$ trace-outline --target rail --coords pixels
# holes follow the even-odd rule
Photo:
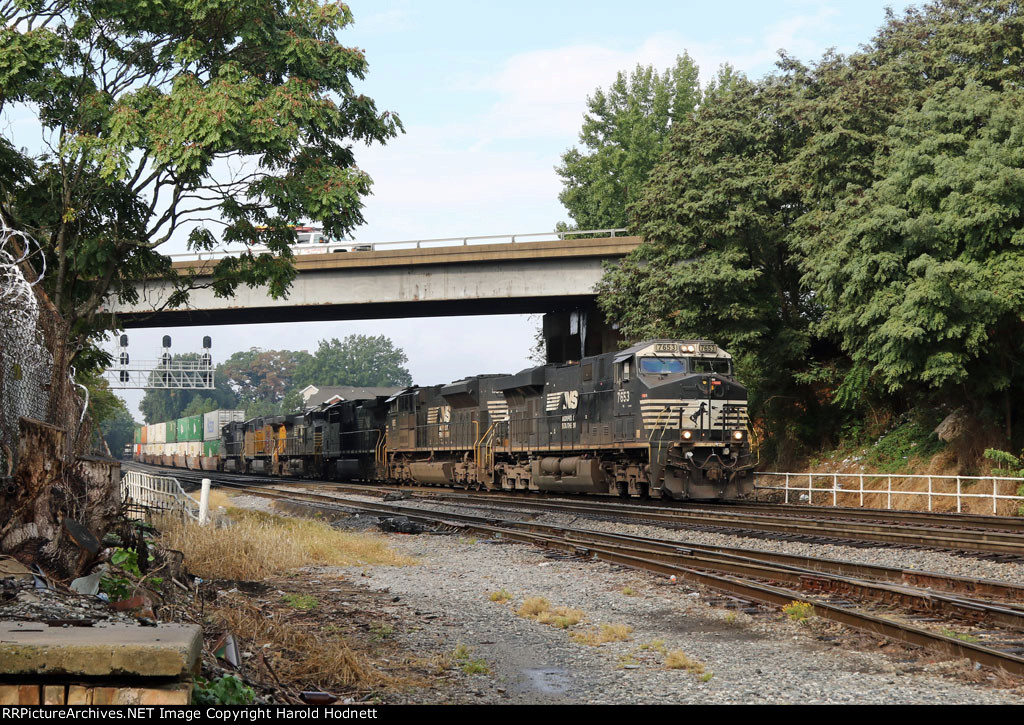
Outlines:
[[[204,518],[200,503],[185,493],[177,479],[165,476],[158,476],[138,471],[123,471],[120,489],[122,503],[127,505],[129,510],[141,513],[162,512],[178,513],[199,522]]]
[[[507,243],[511,244],[563,240],[591,235],[601,235],[613,238],[628,231],[624,228],[595,230],[579,230],[559,232],[540,232],[534,233],[419,239],[377,242],[337,241],[291,245],[290,249],[294,255],[313,254],[359,252],[371,252],[392,249],[418,249],[500,243]],[[244,249],[228,250],[224,248],[203,252],[167,255],[174,261],[193,261],[216,260],[245,253],[261,254],[272,252],[264,245],[244,245]]]
[[[846,501],[855,496],[861,507],[865,507],[865,496],[885,496],[887,510],[893,510],[893,497],[927,497],[927,511],[932,512],[935,500],[956,498],[956,513],[962,513],[964,502],[978,499],[991,500],[992,515],[997,515],[999,501],[1013,501],[1024,505],[1024,496],[1018,494],[1024,484],[1024,478],[993,476],[963,476],[911,474],[756,472],[755,477],[755,490],[783,491],[785,503],[791,503],[791,495],[795,494],[798,501],[821,505],[823,500],[835,507],[840,506],[840,496]],[[905,481],[916,482],[918,489],[893,488],[894,481],[898,484]],[[760,484],[759,479],[778,481],[781,485]],[[981,491],[979,484],[991,484],[991,490]],[[1014,494],[1000,493],[1000,486],[1011,489]],[[885,487],[874,487],[877,481],[885,481]]]

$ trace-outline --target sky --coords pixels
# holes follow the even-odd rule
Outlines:
[[[356,89],[375,99],[379,109],[397,112],[407,132],[385,146],[357,147],[357,162],[374,180],[373,195],[365,201],[366,225],[355,231],[356,240],[371,242],[548,231],[569,217],[557,198],[562,185],[555,171],[562,153],[576,144],[588,95],[612,83],[618,71],[650,64],[663,71],[685,50],[698,62],[704,82],[725,62],[755,78],[771,71],[780,48],[802,61],[812,61],[830,48],[849,53],[870,39],[884,22],[886,6],[900,11],[911,3],[874,0],[819,2],[808,0],[700,2],[685,0],[634,0],[628,3],[599,0],[521,0],[517,3],[477,1],[349,0],[356,22],[338,35],[341,43],[365,49],[370,71]],[[197,351],[203,335],[212,335],[215,362],[250,347],[315,350],[318,340],[355,334],[385,334],[406,352],[414,382],[425,385],[447,382],[467,375],[515,371],[526,367],[538,318],[511,316],[252,325],[128,331],[133,359],[155,359],[162,334],[172,335],[174,352]],[[136,416],[141,390],[123,394]]]

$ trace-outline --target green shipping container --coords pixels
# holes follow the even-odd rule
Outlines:
[[[141,434],[142,430],[141,427],[134,427],[134,440],[135,444],[141,444],[142,440]]]
[[[215,439],[217,440],[204,441],[203,450],[203,457],[215,457],[219,455],[220,439]]]
[[[177,425],[177,442],[182,442],[203,441],[203,430],[202,415],[198,415],[179,419],[176,421]]]
[[[166,434],[165,443],[174,443],[178,441],[176,421],[171,421],[164,424],[166,427]]]

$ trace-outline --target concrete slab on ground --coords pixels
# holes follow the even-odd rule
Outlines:
[[[169,624],[147,627],[124,623],[97,624],[91,627],[49,627],[45,623],[14,621],[0,621],[0,675],[47,675],[161,677],[190,677],[198,668],[202,642],[202,629],[198,625]]]

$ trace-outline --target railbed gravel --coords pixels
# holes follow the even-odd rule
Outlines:
[[[415,566],[340,570],[399,599],[393,605],[410,623],[400,635],[414,651],[452,651],[460,644],[470,648],[470,657],[484,659],[491,672],[473,675],[455,672],[452,684],[438,689],[406,692],[407,702],[736,704],[745,703],[829,703],[1024,704],[1024,693],[961,681],[941,673],[974,672],[965,662],[931,662],[908,654],[901,662],[878,652],[851,651],[839,644],[837,625],[813,619],[799,625],[775,613],[750,615],[707,605],[697,590],[652,575],[593,560],[550,558],[534,547],[453,536],[390,536],[394,548],[419,558]],[[538,597],[585,612],[585,621],[569,630],[558,629],[515,614],[525,598]],[[572,641],[569,634],[602,624],[628,624],[634,628],[630,641],[591,646]],[[685,669],[667,670],[664,653],[641,647],[662,642],[664,651],[680,650],[704,666],[707,679]],[[503,588],[513,596],[509,603],[490,602],[489,594]]]
[[[999,562],[976,557],[923,549],[883,546],[846,546],[838,544],[809,543],[686,529],[678,529],[561,513],[538,513],[532,510],[512,508],[512,503],[501,505],[502,515],[513,519],[517,515],[529,520],[552,525],[565,525],[594,530],[669,540],[699,545],[727,546],[901,568],[907,568],[959,576],[984,578],[1024,585],[1024,564],[1013,562]],[[478,513],[484,510],[493,512],[495,508],[458,504],[444,504],[418,499],[410,499],[399,502],[401,506],[450,513]],[[331,496],[381,504],[380,497],[332,493]]]
[[[1024,687],[1016,680],[999,681],[965,661],[937,660],[923,652],[890,645],[882,653],[883,640],[862,640],[863,651],[849,647],[852,630],[813,617],[802,623],[790,622],[777,610],[751,615],[706,603],[700,590],[600,561],[557,557],[535,547],[457,536],[387,535],[394,548],[420,559],[416,566],[333,569],[397,598],[392,610],[409,623],[397,633],[412,651],[424,654],[454,651],[460,644],[469,648],[470,658],[485,660],[489,673],[465,675],[454,664],[449,683],[428,690],[409,690],[396,701],[424,703],[575,703],[728,704],[771,703],[838,704],[1024,704]],[[722,544],[1021,582],[1019,564],[982,561],[924,550],[851,547],[790,542],[632,524],[559,514],[522,513],[525,519],[698,543]],[[538,597],[585,612],[585,621],[569,630],[558,629],[515,614],[525,598]],[[633,627],[630,641],[591,646],[572,641],[569,631],[585,631],[603,624],[627,624]],[[665,652],[678,649],[703,666],[705,675],[665,667]],[[410,499],[401,506],[465,513],[467,507]],[[507,604],[491,602],[488,595],[503,588],[513,596]],[[337,524],[363,528],[372,517],[363,515]],[[380,503],[379,497],[345,494],[336,497]],[[643,647],[662,642],[662,652]]]

